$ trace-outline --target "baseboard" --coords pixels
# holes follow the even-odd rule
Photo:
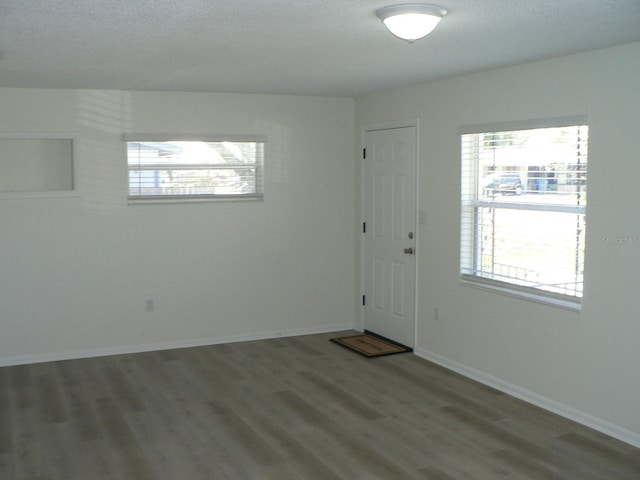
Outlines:
[[[417,348],[413,351],[416,355],[462,375],[529,403],[598,431],[636,447],[640,449],[640,434],[628,430],[624,428],[585,413],[502,380],[486,373],[451,360],[422,348]]]
[[[334,324],[308,328],[296,329],[290,329],[279,331],[257,332],[226,336],[212,337],[180,340],[150,344],[144,344],[91,349],[65,352],[55,352],[42,354],[24,355],[18,355],[10,357],[0,358],[0,367],[40,363],[54,361],[69,360],[113,355],[137,353],[182,348],[197,347],[202,346],[286,337],[335,332],[349,330],[354,330],[354,323],[347,324]]]

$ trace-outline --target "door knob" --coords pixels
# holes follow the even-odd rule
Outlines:
[[[415,252],[414,251],[412,247],[409,247],[404,249],[404,253],[407,254],[411,255]]]

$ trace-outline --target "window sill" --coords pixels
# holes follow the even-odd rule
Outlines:
[[[260,201],[264,200],[264,194],[255,194],[253,195],[228,195],[192,197],[160,197],[136,198],[128,197],[128,205],[168,204],[185,203],[205,203],[228,202],[243,202]]]
[[[582,309],[581,300],[573,301],[525,291],[510,288],[464,278],[460,278],[460,284],[466,286],[483,290],[520,299],[533,302],[547,305],[579,313]]]

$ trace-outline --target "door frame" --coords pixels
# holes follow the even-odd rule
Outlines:
[[[356,226],[359,238],[358,246],[360,251],[359,258],[359,295],[356,301],[358,310],[356,330],[365,331],[364,309],[362,303],[365,287],[365,237],[362,231],[362,227],[365,220],[365,160],[362,154],[365,147],[366,132],[381,130],[387,130],[411,127],[415,127],[416,137],[415,188],[416,216],[414,220],[415,226],[415,243],[416,247],[415,260],[416,264],[414,280],[414,330],[414,351],[417,346],[417,339],[418,297],[417,292],[418,276],[421,252],[419,245],[420,234],[419,229],[419,204],[420,193],[419,189],[420,137],[419,118],[362,125],[360,129],[360,147],[358,151],[359,163],[359,221]]]

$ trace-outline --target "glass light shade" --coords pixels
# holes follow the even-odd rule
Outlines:
[[[401,4],[382,8],[375,12],[392,34],[402,39],[412,42],[425,36],[435,29],[439,22],[446,13],[446,10],[436,6],[423,4]]]

